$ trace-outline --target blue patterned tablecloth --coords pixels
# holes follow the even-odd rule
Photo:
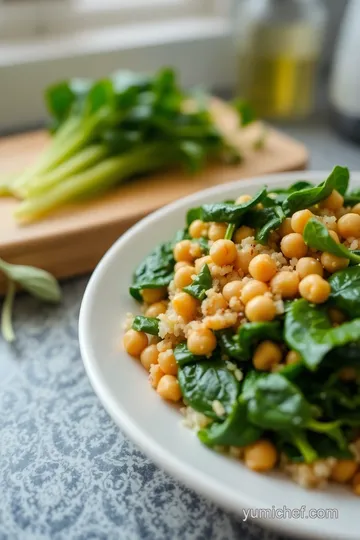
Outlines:
[[[18,340],[11,348],[0,339],[0,540],[128,540],[251,540],[280,540],[277,536],[223,511],[174,480],[155,465],[125,437],[105,412],[87,380],[79,353],[77,325],[80,304],[87,280],[82,279],[64,284],[64,301],[60,307],[39,306],[33,299],[23,296],[16,300],[15,318]],[[330,169],[336,162],[360,171],[360,153],[358,148],[339,140],[323,125],[298,125],[287,131],[306,143],[312,152],[312,169]]]
[[[0,340],[0,540],[20,539],[133,540],[142,539],[254,540],[260,537],[268,540],[278,538],[223,511],[174,480],[156,466],[134,445],[121,432],[104,410],[89,384],[80,357],[77,334],[77,323],[80,303],[87,281],[82,279],[64,285],[64,303],[58,307],[41,306],[33,299],[23,296],[17,299],[15,317],[18,340],[13,348]]]

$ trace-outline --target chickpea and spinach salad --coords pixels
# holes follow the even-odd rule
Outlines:
[[[142,305],[142,315],[128,317],[123,345],[129,354],[137,358],[149,373],[150,383],[163,399],[183,404],[184,425],[194,428],[202,444],[242,460],[253,471],[267,471],[279,467],[304,487],[319,487],[331,481],[352,485],[354,493],[360,495],[360,192],[349,189],[349,170],[337,165],[327,178],[317,186],[301,180],[285,189],[261,189],[253,196],[242,194],[235,200],[205,205],[188,210],[185,227],[174,239],[157,246],[135,271],[129,293]]]

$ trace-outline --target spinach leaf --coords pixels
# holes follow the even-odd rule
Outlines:
[[[141,316],[136,316],[133,321],[132,328],[137,331],[141,331],[153,335],[158,336],[159,330],[159,321],[157,318]]]
[[[344,245],[336,243],[334,239],[330,235],[327,228],[320,222],[314,218],[311,218],[307,223],[304,229],[303,236],[305,242],[309,247],[328,252],[339,257],[347,258],[357,263],[360,263],[360,256],[349,250]]]
[[[267,339],[280,342],[283,340],[281,324],[279,321],[273,321],[269,322],[249,322],[244,324],[239,328],[236,340],[243,352],[243,357],[247,359],[251,358],[253,349],[256,344]]]
[[[303,298],[292,303],[286,313],[284,334],[285,340],[289,347],[297,351],[302,357],[307,367],[312,370],[316,370],[328,352],[336,347],[348,344],[360,340],[360,319],[356,319],[333,328],[325,307],[315,306],[310,304]]]
[[[328,280],[331,286],[330,302],[343,311],[350,317],[360,317],[360,266],[352,266],[352,267],[341,270],[333,274]]]
[[[133,282],[130,288],[130,293],[137,301],[142,301],[142,297],[140,291],[147,288],[156,288],[166,286],[169,284],[173,277],[175,261],[173,255],[173,244],[169,242],[158,245],[139,266],[136,270],[133,277]]]
[[[252,107],[249,103],[239,98],[236,99],[231,102],[233,106],[238,113],[240,117],[241,126],[245,126],[251,123],[256,119],[256,115],[255,112]]]
[[[219,419],[218,415],[214,412],[212,405],[215,400],[219,401],[224,408],[226,414],[230,414],[239,393],[239,383],[231,372],[225,367],[225,363],[215,358],[211,360],[193,364],[189,364],[181,366],[178,373],[178,378],[180,386],[185,403],[197,411],[213,419]]]
[[[260,374],[254,377],[243,390],[243,398],[248,402],[248,418],[250,422],[265,429],[280,430],[303,427],[307,426],[312,418],[312,408],[300,391],[297,387],[279,373],[271,373],[269,374]]]
[[[303,462],[310,463],[318,459],[325,459],[331,457],[338,459],[352,459],[353,455],[347,446],[344,448],[339,448],[338,444],[333,440],[318,433],[311,433],[299,432],[301,433],[279,434],[277,441],[277,446],[292,462],[299,463]]]
[[[209,222],[213,221],[217,222],[234,223],[238,223],[244,214],[263,200],[267,192],[266,188],[262,188],[250,201],[242,204],[222,203],[206,204],[200,207],[189,210],[187,214],[187,224],[189,224],[196,219],[201,219],[202,221]]]
[[[209,268],[206,263],[202,268],[200,272],[196,276],[191,284],[183,288],[183,290],[195,298],[201,301],[206,297],[206,291],[212,287],[212,279],[211,274]]]
[[[244,354],[244,351],[239,342],[236,335],[230,330],[224,330],[216,333],[218,341],[220,344],[223,353],[232,358],[241,361],[247,360]]]
[[[209,446],[221,445],[241,447],[252,443],[259,439],[263,431],[257,427],[250,424],[247,418],[247,410],[246,403],[240,399],[235,404],[228,418],[222,423],[215,422],[206,428],[199,431],[198,434],[200,441]]]
[[[295,212],[302,209],[308,208],[314,205],[328,197],[335,188],[339,193],[344,194],[347,188],[349,180],[349,171],[347,168],[339,166],[335,166],[327,179],[318,186],[305,189],[292,193],[283,201],[283,209],[286,215],[291,215]]]
[[[344,206],[353,206],[359,203],[360,201],[360,189],[356,189],[358,190],[354,190],[347,194],[344,198]]]
[[[34,297],[42,301],[52,303],[56,303],[60,302],[62,296],[60,287],[57,281],[53,275],[46,271],[36,267],[24,265],[18,265],[9,263],[0,258],[0,270],[9,280],[17,283],[25,290]]]
[[[257,233],[256,238],[260,243],[265,244],[267,240],[270,233],[280,227],[283,221],[285,220],[286,216],[281,206],[274,206],[272,209],[271,207],[272,213],[268,212],[269,219],[261,228]]]
[[[186,343],[181,343],[177,345],[176,346],[174,350],[174,354],[177,364],[181,367],[187,364],[207,359],[205,356],[201,356],[195,355],[189,351],[189,350]]]

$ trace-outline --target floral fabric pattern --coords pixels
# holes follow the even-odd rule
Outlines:
[[[128,440],[105,412],[89,384],[80,357],[77,334],[78,312],[87,280],[83,279],[67,283],[64,287],[64,301],[60,307],[41,306],[34,300],[23,295],[17,299],[15,309],[16,344],[11,347],[0,340],[0,540],[91,540],[280,540],[279,536],[225,512],[177,482],[156,466],[135,446]]]

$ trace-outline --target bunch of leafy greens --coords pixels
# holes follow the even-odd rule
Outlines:
[[[249,322],[240,326],[238,330],[230,329],[216,332],[217,347],[210,357],[194,355],[183,341],[175,347],[174,353],[178,368],[178,378],[185,404],[208,417],[211,423],[198,432],[199,439],[208,446],[245,446],[265,436],[273,441],[279,451],[286,453],[290,460],[309,463],[317,459],[329,457],[351,458],[349,446],[360,426],[360,255],[333,241],[323,223],[311,218],[304,229],[304,240],[310,247],[349,259],[352,265],[331,275],[328,279],[332,292],[324,305],[314,305],[301,298],[287,302],[285,313],[272,322]],[[259,241],[265,241],[269,232],[277,228],[286,217],[301,209],[312,207],[328,197],[335,188],[355,205],[358,195],[355,191],[347,197],[349,174],[347,168],[336,166],[328,178],[316,186],[300,181],[286,189],[268,191],[262,188],[250,201],[243,204],[228,202],[205,205],[189,210],[187,214],[187,227],[196,219],[228,223],[227,237],[231,238],[236,227],[245,223],[255,228]],[[130,290],[134,297],[141,301],[141,288],[167,286],[173,277],[175,263],[172,252],[175,241],[189,237],[187,228],[177,234],[174,241],[158,246],[136,270]],[[265,340],[277,341],[286,349],[297,351],[300,359],[296,364],[283,365],[278,372],[259,372],[253,367],[252,358],[256,346]],[[183,289],[201,301],[212,284],[209,268],[206,263],[191,284]],[[157,319],[136,317],[133,327],[158,336]],[[341,311],[347,320],[334,327],[329,316],[329,309],[335,307]],[[350,368],[359,375],[350,381],[344,381],[340,375],[342,368]],[[221,402],[222,408],[214,407],[214,402]],[[232,364],[229,370],[228,359]]]
[[[41,269],[30,266],[10,264],[0,258],[0,271],[4,274],[7,279],[8,284],[7,293],[3,303],[1,319],[1,331],[4,339],[8,342],[14,341],[15,337],[12,322],[12,317],[13,305],[16,292],[16,285],[17,285],[34,297],[44,302],[53,303],[58,303],[61,299],[61,290],[57,281],[51,274]]]
[[[74,79],[57,84],[47,89],[45,95],[48,108],[53,120],[53,136],[49,145],[34,165],[18,177],[1,183],[0,194],[11,192],[23,200],[14,213],[17,219],[25,221],[34,220],[68,202],[95,195],[136,176],[180,164],[189,172],[196,172],[210,160],[222,160],[227,163],[240,161],[239,150],[231,144],[217,126],[207,95],[194,91],[185,93],[180,87],[173,70],[163,69],[153,74],[141,74],[123,71],[114,74],[108,78],[96,81],[79,79]],[[232,105],[243,125],[252,121],[253,115],[248,105],[236,100]]]

